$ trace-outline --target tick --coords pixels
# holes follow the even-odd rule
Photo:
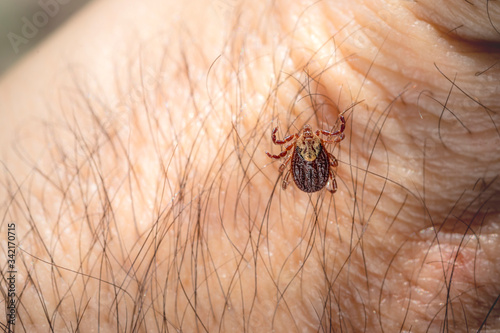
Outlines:
[[[282,185],[283,190],[287,188],[289,177],[292,173],[294,182],[299,189],[305,192],[310,193],[318,191],[325,187],[330,180],[330,186],[326,188],[332,193],[337,192],[337,185],[333,168],[338,167],[338,162],[335,156],[327,151],[326,144],[333,143],[339,143],[344,139],[345,119],[342,113],[339,117],[340,123],[340,127],[337,131],[330,132],[326,130],[319,130],[313,131],[310,125],[306,125],[297,133],[288,136],[281,140],[276,138],[277,127],[273,129],[271,137],[274,144],[282,146],[287,144],[284,149],[280,154],[274,155],[266,151],[266,153],[270,158],[277,159],[285,159],[278,169],[281,174],[286,170],[283,178]],[[322,139],[319,135],[324,135],[326,139]]]

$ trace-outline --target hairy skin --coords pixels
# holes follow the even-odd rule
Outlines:
[[[0,175],[2,254],[7,259],[7,224],[15,222],[18,242],[16,294],[18,298],[16,332],[78,331],[289,332],[410,332],[494,332],[500,330],[499,194],[500,135],[499,3],[495,2],[402,1],[204,2],[148,1],[96,1],[0,81],[2,166]],[[327,148],[340,160],[336,176],[339,188],[333,196],[325,190],[308,195],[292,185],[283,192],[278,172],[279,162],[269,159],[264,152],[279,153],[271,141],[271,130],[279,123],[278,138],[297,131],[305,124],[333,131],[339,113],[360,101],[347,113],[346,140]],[[7,324],[4,307],[0,309],[2,329]],[[4,300],[7,294],[4,279],[0,285]],[[0,258],[3,273],[7,264]],[[454,6],[450,16],[446,6]]]

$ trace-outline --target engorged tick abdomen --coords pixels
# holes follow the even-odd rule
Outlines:
[[[301,155],[298,150],[299,148],[295,147],[291,163],[292,173],[296,186],[301,190],[308,193],[319,191],[327,184],[329,177],[329,164],[328,157],[323,146],[321,149],[315,160],[311,161],[306,161]]]

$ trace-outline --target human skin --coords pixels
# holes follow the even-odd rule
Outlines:
[[[498,63],[499,2],[396,1],[245,2],[107,1],[94,2],[1,79],[0,92],[2,104],[1,235],[7,235],[7,225],[15,222],[18,247],[16,261],[17,332],[84,331],[283,332],[334,331],[351,332],[500,331],[499,191],[500,141],[500,71]],[[281,189],[280,162],[266,157],[265,150],[277,155],[281,149],[271,142],[271,130],[279,124],[278,139],[299,131],[305,123],[328,131],[338,128],[338,115],[345,110],[346,138],[339,144],[326,147],[340,160],[335,172],[339,191],[304,194],[291,182],[286,190]],[[7,258],[7,237],[2,236],[2,250]],[[0,261],[5,279],[7,265]],[[0,322],[6,324],[3,306]]]

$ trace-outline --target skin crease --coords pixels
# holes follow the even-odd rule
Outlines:
[[[375,332],[500,331],[499,200],[500,139],[498,45],[500,35],[487,23],[484,2],[454,2],[456,16],[443,15],[447,1],[428,4],[404,1],[238,2],[168,2],[151,0],[139,3],[130,1],[96,1],[1,79],[0,90],[2,109],[1,235],[7,235],[7,224],[15,222],[19,248],[16,260],[18,305],[16,332],[96,330],[107,331],[311,332],[320,331]],[[339,189],[333,196],[325,190],[309,195],[298,190],[292,181],[286,191],[281,190],[280,162],[269,159],[264,152],[280,153],[271,142],[271,129],[279,124],[278,139],[297,132],[305,124],[334,131],[338,114],[347,109],[346,140],[327,148],[340,160],[336,173]],[[499,4],[489,1],[490,15],[499,30]],[[5,236],[1,247],[7,257]],[[1,307],[0,322],[7,322]]]

